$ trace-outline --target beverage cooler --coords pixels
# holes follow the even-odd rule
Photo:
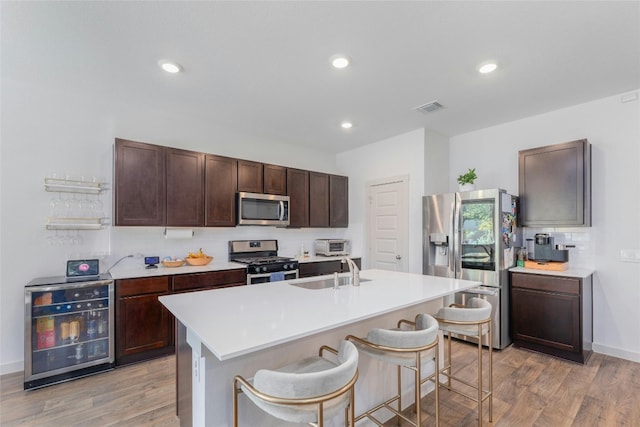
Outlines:
[[[114,283],[108,274],[99,276],[90,280],[70,281],[67,277],[34,279],[25,288],[25,353],[24,390],[31,389],[110,369],[114,367]]]

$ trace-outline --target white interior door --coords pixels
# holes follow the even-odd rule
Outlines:
[[[367,187],[368,202],[367,206],[368,230],[367,242],[368,246],[368,268],[407,272],[409,268],[408,263],[408,176],[405,177],[396,177],[369,183]]]

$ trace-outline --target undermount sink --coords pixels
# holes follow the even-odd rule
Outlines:
[[[307,289],[321,289],[330,288],[334,287],[334,280],[331,276],[331,278],[317,280],[304,282],[300,283],[291,283],[291,285]],[[338,282],[339,286],[350,285],[350,277],[339,277]],[[370,279],[360,278],[360,283],[372,281]]]

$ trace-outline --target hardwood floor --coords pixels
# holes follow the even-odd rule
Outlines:
[[[133,426],[154,426],[179,427],[179,421],[176,415],[175,396],[175,358],[170,356],[143,363],[123,367],[107,372],[31,391],[23,391],[23,376],[21,372],[0,377],[1,398],[0,415],[0,423],[1,427],[16,426]]]
[[[599,426],[640,426],[640,364],[595,353],[585,366],[511,347],[494,354],[494,393],[493,423],[488,423],[488,410],[485,402],[484,425],[505,426]],[[22,372],[0,377],[1,399],[0,426],[179,426],[175,412],[175,359],[171,356],[28,392],[22,390]],[[477,426],[476,410],[473,402],[441,388],[441,427]],[[464,370],[471,380],[475,375],[475,349],[467,343],[454,342],[454,368],[466,366]],[[423,425],[433,425],[433,394],[424,397],[423,407],[428,420]]]

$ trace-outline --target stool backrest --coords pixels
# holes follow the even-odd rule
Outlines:
[[[358,363],[358,352],[353,343],[343,340],[340,344],[338,351],[338,357],[339,364],[335,367],[314,372],[294,373],[262,369],[256,372],[254,379],[254,387],[264,393],[283,398],[304,398],[324,395],[335,391],[346,385],[356,374]]]
[[[492,306],[489,302],[481,298],[473,297],[468,299],[465,308],[459,307],[444,307],[440,309],[436,315],[437,318],[453,321],[466,322],[474,322],[488,319],[491,315]]]
[[[367,336],[367,340],[375,344],[396,348],[416,348],[425,346],[432,343],[437,338],[438,328],[438,322],[431,316],[427,314],[419,314],[416,318],[416,326],[415,330],[388,329],[381,329],[377,328],[370,330]]]

